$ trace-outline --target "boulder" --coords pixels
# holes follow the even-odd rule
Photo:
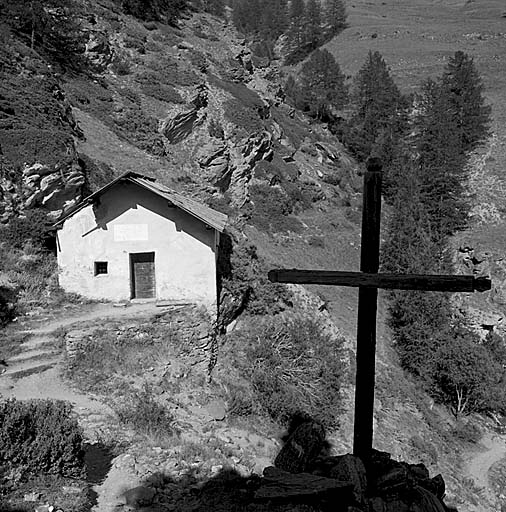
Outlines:
[[[99,32],[90,32],[89,39],[85,47],[85,56],[96,68],[104,70],[111,61],[113,56],[113,52],[110,45],[107,34]]]
[[[308,470],[315,461],[325,444],[325,431],[322,425],[314,421],[306,421],[297,427],[289,436],[284,445],[278,454],[274,462],[275,467],[293,473],[300,473]]]
[[[440,500],[433,494],[424,488],[422,487],[415,487],[415,498],[412,503],[410,508],[410,512],[446,512],[446,508]]]
[[[155,494],[155,492],[151,487],[139,486],[126,491],[123,493],[121,501],[125,504],[129,506],[135,507],[142,506],[148,506],[152,504]]]
[[[292,500],[298,498],[304,498],[311,497],[313,500],[324,496],[343,499],[349,501],[351,500],[352,486],[348,483],[341,482],[334,479],[313,475],[309,473],[304,473],[294,474],[271,466],[264,469],[263,478],[258,489],[255,491],[255,499],[264,500]]]
[[[219,399],[215,399],[205,406],[205,410],[212,419],[216,421],[221,421],[225,419],[226,415],[227,408],[225,402]]]
[[[364,504],[366,492],[367,492],[367,479],[365,467],[361,460],[357,457],[347,453],[346,455],[335,457],[335,464],[330,471],[328,476],[337,480],[350,483],[353,488],[353,494],[356,501],[360,504]]]
[[[172,117],[167,119],[162,123],[161,132],[168,140],[172,144],[180,142],[189,136],[193,131],[195,127],[203,123],[205,119],[205,113],[201,114],[201,109],[205,108],[208,103],[207,88],[203,86],[198,88],[197,94],[184,110]]]

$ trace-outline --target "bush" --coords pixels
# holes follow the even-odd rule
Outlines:
[[[114,73],[120,76],[125,76],[131,73],[131,67],[129,62],[124,58],[118,55],[113,59],[111,64],[111,68]]]
[[[250,197],[252,204],[252,208],[250,214],[250,220],[253,225],[261,230],[271,232],[285,232],[287,231],[300,232],[303,226],[296,217],[290,215],[293,211],[295,203],[294,198],[286,195],[280,188],[272,187],[261,184],[257,184],[250,187]]]
[[[313,318],[300,316],[270,317],[260,322],[256,321],[246,329],[235,332],[231,336],[236,345],[237,367],[246,378],[252,391],[251,395],[259,408],[274,420],[285,426],[294,414],[308,414],[327,427],[336,428],[341,410],[341,386],[345,368],[343,361],[343,340],[334,338]],[[244,410],[243,402],[236,394],[231,412]]]
[[[220,249],[218,259],[218,272],[221,278],[220,287],[220,312],[219,325],[223,328],[245,309],[250,313],[259,315],[276,314],[285,310],[292,305],[292,294],[286,285],[270,282],[267,278],[267,268],[264,261],[260,259],[254,245],[243,241],[235,241],[225,234],[221,239]]]
[[[222,125],[219,120],[213,118],[209,120],[208,127],[208,132],[210,136],[211,137],[219,139],[224,139],[225,135],[225,133]]]
[[[25,301],[29,301],[33,305],[37,303],[42,304],[47,303],[50,294],[57,289],[57,267],[56,258],[50,253],[34,247],[27,243],[22,251],[11,247],[6,244],[0,244],[0,271],[13,285],[16,291],[5,297],[8,303],[12,304],[8,309],[9,316],[15,313],[11,307],[17,307]],[[14,305],[17,300],[18,304]]]
[[[0,328],[4,327],[8,323],[12,320],[15,316],[16,309],[14,304],[8,299],[7,294],[4,290],[0,285]]]
[[[72,407],[67,401],[35,400],[22,402],[11,399],[0,403],[0,463],[12,469],[20,469],[25,475],[33,475],[43,473],[57,474],[70,477],[82,477],[84,472],[84,457],[82,432],[76,420],[72,415]]]
[[[174,421],[174,417],[165,406],[156,401],[150,388],[146,385],[142,391],[138,391],[131,394],[127,399],[126,403],[123,403],[115,408],[117,414],[120,421],[124,424],[132,428],[136,433],[141,435],[158,436],[172,435],[176,432],[173,425]]]
[[[48,219],[46,211],[41,209],[33,209],[27,211],[24,217],[15,217],[6,226],[0,226],[0,239],[5,242],[10,246],[21,250],[29,240],[37,247],[50,247],[54,239],[54,231],[51,227],[51,223]]]
[[[142,92],[147,95],[164,102],[180,104],[184,102],[184,101],[180,94],[171,86],[158,83],[154,84],[148,83],[143,83],[141,87]]]
[[[482,436],[482,432],[478,426],[468,421],[466,422],[459,420],[456,425],[452,433],[454,436],[463,441],[475,444],[479,442]]]

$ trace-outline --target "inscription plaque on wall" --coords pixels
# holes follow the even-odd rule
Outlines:
[[[125,241],[148,241],[148,224],[118,224],[114,226],[114,241],[122,242]]]

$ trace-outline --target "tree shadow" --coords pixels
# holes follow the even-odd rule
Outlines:
[[[112,466],[112,462],[114,455],[110,447],[102,443],[95,443],[93,444],[85,443],[84,448],[84,458],[86,473],[86,481],[90,484],[88,490],[88,499],[93,506],[97,504],[98,495],[91,485],[98,484],[103,482]]]
[[[192,470],[188,473],[179,477],[170,476],[160,472],[151,475],[143,481],[141,485],[156,490],[154,501],[149,507],[149,512],[160,512],[170,510],[198,512],[304,512],[325,512],[336,511],[335,502],[328,500],[329,496],[323,494],[315,500],[315,496],[303,495],[289,497],[284,495],[278,499],[265,499],[255,496],[256,491],[261,487],[263,478],[255,473],[245,477],[232,467],[224,467],[212,476],[199,473],[199,469]],[[308,414],[293,414],[290,420],[285,434],[280,438],[284,445],[296,429],[306,422],[315,422]],[[331,449],[331,444],[325,439],[319,452],[315,454],[315,458],[329,456]]]

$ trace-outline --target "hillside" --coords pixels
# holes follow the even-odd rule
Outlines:
[[[259,290],[254,313],[262,315],[288,307],[265,282],[265,272],[272,267],[356,270],[359,265],[361,188],[361,168],[327,127],[307,117],[285,101],[283,87],[289,70],[278,57],[270,61],[256,56],[230,22],[202,12],[187,12],[175,27],[162,23],[142,22],[122,12],[113,0],[85,1],[79,14],[79,25],[87,41],[85,57],[92,66],[81,72],[59,72],[46,56],[4,33],[1,54],[1,156],[0,192],[2,221],[33,207],[43,207],[55,218],[80,198],[128,170],[144,173],[229,215],[236,244],[253,244],[261,258],[250,286]],[[416,91],[423,79],[440,73],[449,55],[460,49],[472,55],[485,82],[487,98],[493,109],[493,134],[488,145],[475,155],[471,185],[476,200],[471,227],[454,240],[456,261],[463,273],[492,273],[494,293],[463,299],[456,305],[473,318],[478,329],[502,328],[506,288],[503,231],[505,214],[503,168],[506,163],[505,100],[506,20],[500,0],[472,2],[418,0],[410,3],[394,0],[379,3],[357,0],[348,4],[348,28],[327,44],[351,82],[369,50],[380,50],[404,92]],[[375,448],[391,453],[395,459],[424,463],[432,474],[442,473],[447,485],[447,503],[463,511],[494,510],[503,491],[500,480],[493,490],[486,475],[475,476],[499,461],[489,455],[496,450],[488,419],[472,418],[483,431],[484,462],[473,464],[481,446],[456,434],[459,425],[445,408],[434,403],[400,367],[385,321],[386,303],[380,293]],[[346,288],[288,286],[295,309],[320,318],[335,335],[344,336],[348,365],[353,368],[357,291]],[[194,394],[202,403],[226,394],[228,367],[235,361],[222,350],[215,370],[216,388],[207,388],[191,371],[179,392],[169,387],[163,396],[176,394],[181,407],[177,421],[191,425],[197,415],[190,405]],[[216,429],[241,447],[232,456],[267,464],[280,433],[272,424],[264,428],[246,423]],[[351,451],[353,377],[348,368],[340,426],[330,439],[336,454]],[[228,327],[231,337],[258,319],[249,310]],[[176,357],[174,373],[195,363],[183,347]],[[153,333],[145,320],[129,322],[135,336]],[[38,298],[30,302],[25,294],[23,307],[45,313],[47,304]],[[151,371],[151,384],[165,371],[160,361],[155,362]],[[191,428],[194,443],[213,436]],[[110,321],[108,336],[120,336],[121,326]],[[227,450],[217,441],[220,452],[215,465],[227,458]],[[128,466],[127,456],[117,458],[116,471]],[[102,400],[120,381],[100,390]],[[161,457],[155,439],[152,443],[153,457]],[[145,376],[136,375],[134,387],[140,388]],[[146,454],[129,452],[147,465]],[[187,445],[185,456],[189,461],[193,455]],[[52,304],[52,314],[58,315],[58,304]],[[229,321],[238,313],[232,306]],[[6,337],[17,337],[15,327]],[[212,456],[204,449],[198,457]]]

